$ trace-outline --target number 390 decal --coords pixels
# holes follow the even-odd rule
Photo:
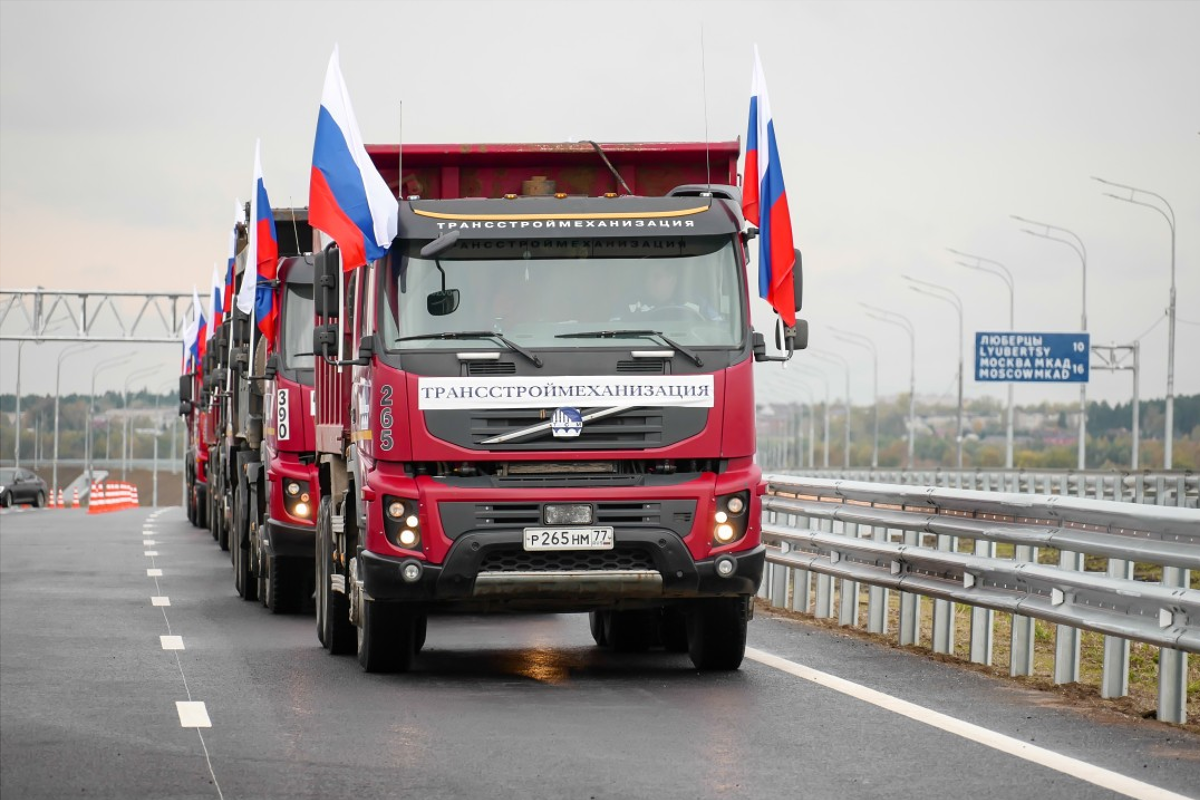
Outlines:
[[[389,385],[385,384],[380,387],[379,414],[379,423],[380,427],[379,444],[381,450],[387,451],[393,448],[393,442],[392,426],[394,421],[392,408],[393,400],[393,388]]]
[[[280,388],[277,392],[277,399],[276,408],[277,412],[276,427],[276,433],[278,441],[285,441],[289,439],[290,435],[289,404],[288,405],[289,390]]]

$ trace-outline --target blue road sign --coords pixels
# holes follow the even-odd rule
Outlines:
[[[975,369],[976,381],[999,382],[1064,383],[1089,382],[1090,335],[1086,333],[1042,333],[976,332]]]

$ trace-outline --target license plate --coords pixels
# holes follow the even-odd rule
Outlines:
[[[614,545],[613,527],[570,528],[525,528],[523,546],[525,551],[570,550],[612,550]]]

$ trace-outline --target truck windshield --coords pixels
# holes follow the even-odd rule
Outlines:
[[[564,338],[564,334],[632,330],[628,342],[638,342],[637,331],[655,330],[688,347],[735,347],[744,337],[744,285],[732,237],[708,237],[623,239],[463,240],[431,259],[418,255],[423,242],[410,242],[392,256],[382,328],[390,349],[462,349],[464,343],[453,337],[431,338],[438,333],[491,330],[524,347],[612,347],[614,337],[627,347],[624,336]],[[481,339],[471,345],[501,347],[499,343]],[[431,293],[448,290],[431,301]]]
[[[313,369],[314,365],[313,355],[314,305],[312,285],[302,283],[287,286],[284,296],[282,348],[286,369]]]

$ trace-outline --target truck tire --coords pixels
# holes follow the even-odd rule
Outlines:
[[[657,611],[651,610],[610,611],[606,635],[609,646],[616,652],[629,653],[646,652],[654,642],[657,622]]]
[[[223,494],[217,508],[217,541],[219,546],[222,551],[228,551],[230,548],[230,529],[232,526],[227,518],[227,510],[229,506],[229,499]]]
[[[428,614],[419,614],[416,619],[414,637],[414,655],[419,654],[424,647],[427,638]]]
[[[717,598],[698,602],[688,611],[687,624],[688,653],[694,666],[700,671],[732,671],[739,667],[744,657],[747,635],[748,607],[747,598]]]
[[[185,491],[186,499],[186,515],[188,520],[193,526],[197,526],[196,507],[194,492],[194,488],[189,485]]]
[[[257,600],[257,584],[254,573],[250,568],[249,535],[249,487],[242,485],[236,497],[234,511],[233,541],[231,545],[235,587],[240,597],[247,601]]]
[[[331,589],[331,577],[337,569],[333,559],[333,546],[331,518],[332,503],[330,497],[323,497],[319,502],[315,535],[316,543],[314,579],[316,587],[316,610],[318,638],[324,647],[333,655],[346,655],[356,652],[356,631],[349,618],[349,604],[347,595],[343,592],[336,592]]]
[[[208,526],[207,502],[203,503],[195,502],[195,512],[196,516],[195,525],[200,528],[207,528]]]
[[[399,603],[389,603],[364,599],[362,615],[357,635],[357,653],[360,664],[366,673],[408,672],[411,667],[415,654],[415,640],[417,613]]]
[[[607,615],[611,612],[600,610],[589,612],[589,629],[595,644],[600,647],[606,647],[608,644],[607,631]]]

